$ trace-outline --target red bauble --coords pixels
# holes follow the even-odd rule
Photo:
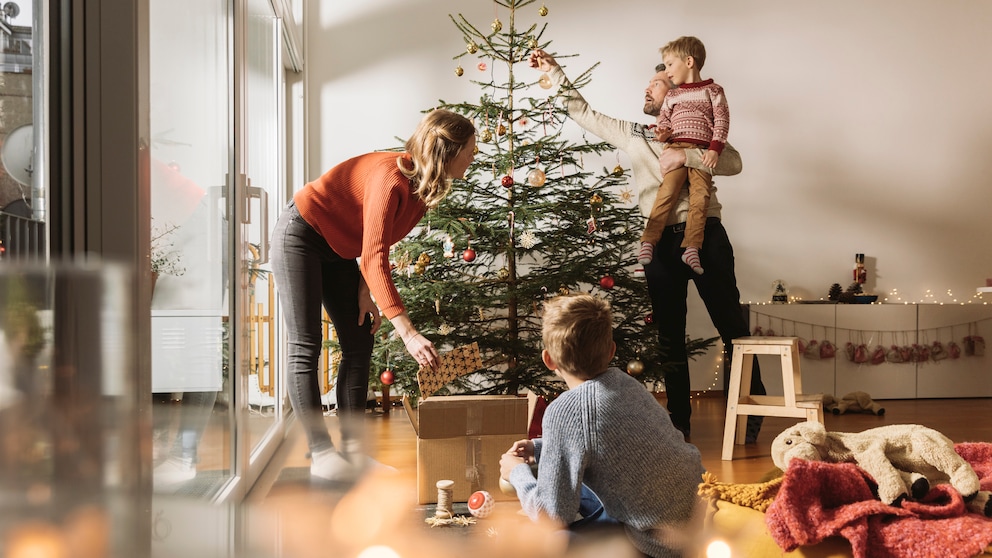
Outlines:
[[[510,187],[514,185],[514,180],[512,176],[510,175],[506,175],[502,177],[501,182],[502,186],[509,188]]]
[[[644,323],[648,325],[652,324],[654,320],[653,313],[648,313],[644,318]]]
[[[476,258],[476,253],[474,249],[468,248],[463,252],[462,256],[463,260],[467,262],[473,262]]]
[[[392,385],[395,379],[394,374],[392,370],[387,368],[380,375],[380,381],[385,385]]]
[[[613,288],[615,284],[615,279],[608,275],[601,278],[599,282],[600,286],[604,289],[609,290]]]

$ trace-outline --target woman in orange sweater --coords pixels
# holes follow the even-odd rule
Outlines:
[[[366,402],[373,337],[381,322],[380,313],[392,322],[410,354],[421,365],[436,367],[438,356],[435,346],[415,329],[391,279],[389,247],[407,235],[431,207],[435,206],[449,193],[451,180],[461,178],[475,157],[475,128],[471,121],[456,113],[438,109],[427,114],[405,145],[405,153],[379,152],[364,154],[340,163],[296,193],[276,224],[272,238],[272,266],[288,336],[288,389],[293,409],[307,433],[311,459],[310,475],[333,481],[351,481],[370,462],[360,451],[362,421]],[[322,340],[321,307],[325,308],[337,333],[341,354],[335,391],[343,444],[339,452],[333,445],[322,416],[317,369]]]

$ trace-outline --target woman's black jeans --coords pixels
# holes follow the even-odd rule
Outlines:
[[[271,248],[272,270],[278,292],[288,340],[287,388],[293,409],[306,432],[311,453],[332,448],[332,442],[323,419],[318,380],[318,361],[322,346],[322,307],[327,311],[337,336],[341,351],[335,390],[342,440],[358,440],[366,404],[373,339],[370,319],[359,325],[358,289],[360,282],[360,271],[356,260],[343,258],[333,251],[327,243],[300,215],[294,204],[290,203],[282,213],[273,232]]]

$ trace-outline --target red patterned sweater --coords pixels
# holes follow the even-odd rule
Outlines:
[[[729,109],[723,88],[709,79],[703,81],[683,84],[669,91],[664,100],[657,122],[658,128],[670,128],[673,132],[668,142],[688,142],[721,153],[727,141],[729,130]]]
[[[332,249],[343,258],[360,258],[361,271],[378,306],[389,320],[403,312],[404,307],[392,279],[389,258],[389,248],[407,235],[426,213],[426,206],[413,192],[409,181],[397,168],[397,152],[378,152],[358,156],[337,165],[296,193],[293,198],[300,214],[327,242]],[[410,156],[401,154],[408,162]]]

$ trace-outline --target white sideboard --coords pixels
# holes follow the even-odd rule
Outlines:
[[[978,336],[992,341],[992,306],[977,304],[953,305],[929,304],[793,304],[749,305],[749,313],[752,332],[759,328],[764,335],[771,329],[775,335],[797,336],[807,342],[829,340],[837,348],[836,357],[823,359],[801,357],[803,392],[831,394],[839,398],[854,391],[866,392],[876,399],[992,397],[992,357],[965,354],[965,336]],[[935,341],[946,347],[953,341],[963,349],[960,357],[912,362],[857,363],[848,359],[845,352],[846,343],[864,344],[870,352],[878,344],[886,348],[916,344],[932,347]],[[782,390],[778,360],[761,357],[762,379],[770,394],[780,394]]]
[[[151,326],[152,334],[152,393],[162,393],[203,391],[220,391],[222,387],[223,333],[223,319],[220,313],[213,314],[200,310],[152,310]]]

